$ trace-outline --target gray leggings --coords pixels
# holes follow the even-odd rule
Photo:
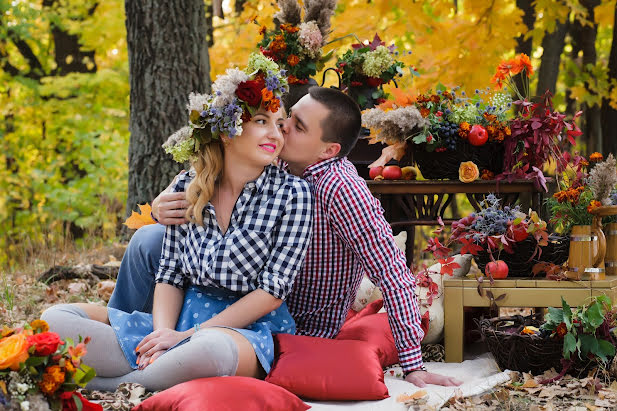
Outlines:
[[[141,384],[151,391],[163,390],[180,383],[199,378],[207,377],[235,375],[238,365],[238,348],[232,337],[214,329],[203,329],[193,334],[188,342],[167,352],[143,370],[133,370],[126,359],[113,330],[109,325],[90,319],[84,311],[75,305],[62,304],[51,307],[44,312],[41,318],[49,324],[51,330],[59,334],[61,338],[70,337],[77,343],[79,334],[83,337],[90,336],[91,340],[87,347],[87,354],[82,358],[85,364],[94,368],[97,375],[88,385],[88,389],[114,391],[121,382],[133,382]]]

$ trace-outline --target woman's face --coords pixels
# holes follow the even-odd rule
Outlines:
[[[242,134],[231,139],[229,139],[225,145],[225,153],[226,157],[230,156],[237,160],[242,161],[244,164],[251,163],[257,166],[263,167],[273,162],[278,156],[282,148],[284,141],[282,136],[281,129],[284,119],[284,111],[281,107],[275,114],[261,107],[253,116],[250,121],[242,123],[243,130]]]

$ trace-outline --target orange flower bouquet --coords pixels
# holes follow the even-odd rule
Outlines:
[[[12,329],[4,326],[0,335],[0,406],[4,409],[22,409],[81,410],[102,410],[101,405],[90,403],[75,391],[78,387],[84,387],[95,375],[95,371],[81,362],[81,357],[86,354],[86,347],[89,337],[75,345],[69,337],[64,341],[55,332],[50,332],[47,323],[41,320],[36,320],[20,328]]]
[[[576,171],[564,172],[558,183],[560,190],[547,200],[548,206],[551,213],[551,222],[561,234],[569,234],[573,225],[591,225],[594,217],[592,211],[597,207],[616,204],[617,196],[615,191],[617,184],[617,162],[611,153],[605,161],[597,162],[601,154],[595,152],[590,159],[594,164],[592,170],[587,173],[587,168],[590,164],[585,158],[577,156],[570,163],[568,167]]]
[[[301,22],[301,11],[299,3],[294,0],[279,0],[280,11],[275,16],[275,26],[274,30],[268,30],[266,26],[261,26],[259,33],[264,38],[257,44],[262,53],[276,62],[282,68],[286,70],[289,84],[307,84],[310,77],[315,75],[317,71],[323,69],[325,63],[332,55],[332,52],[322,56],[322,47],[326,44],[326,40],[330,30],[330,18],[334,12],[336,2],[332,0],[322,0],[304,3],[304,22]]]

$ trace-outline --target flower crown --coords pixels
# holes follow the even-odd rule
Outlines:
[[[226,69],[226,74],[218,76],[212,87],[213,93],[205,95],[194,93],[190,93],[187,107],[189,114],[189,125],[179,130],[169,137],[163,145],[165,152],[172,155],[174,160],[180,163],[186,162],[200,149],[201,145],[220,139],[221,134],[231,138],[242,133],[242,123],[249,120],[261,106],[274,113],[279,110],[281,97],[288,92],[288,83],[285,70],[281,70],[275,62],[259,53],[252,53],[247,66],[243,71],[236,68]]]

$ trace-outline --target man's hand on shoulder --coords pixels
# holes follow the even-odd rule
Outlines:
[[[167,225],[176,225],[188,223],[188,221],[185,217],[186,210],[188,209],[189,204],[186,200],[186,192],[170,192],[171,188],[180,174],[178,174],[173,180],[171,184],[152,201],[152,215],[160,224]]]
[[[462,381],[452,377],[449,377],[421,370],[411,372],[405,378],[406,381],[412,383],[418,387],[423,388],[428,384],[444,386],[458,386],[462,384]]]

